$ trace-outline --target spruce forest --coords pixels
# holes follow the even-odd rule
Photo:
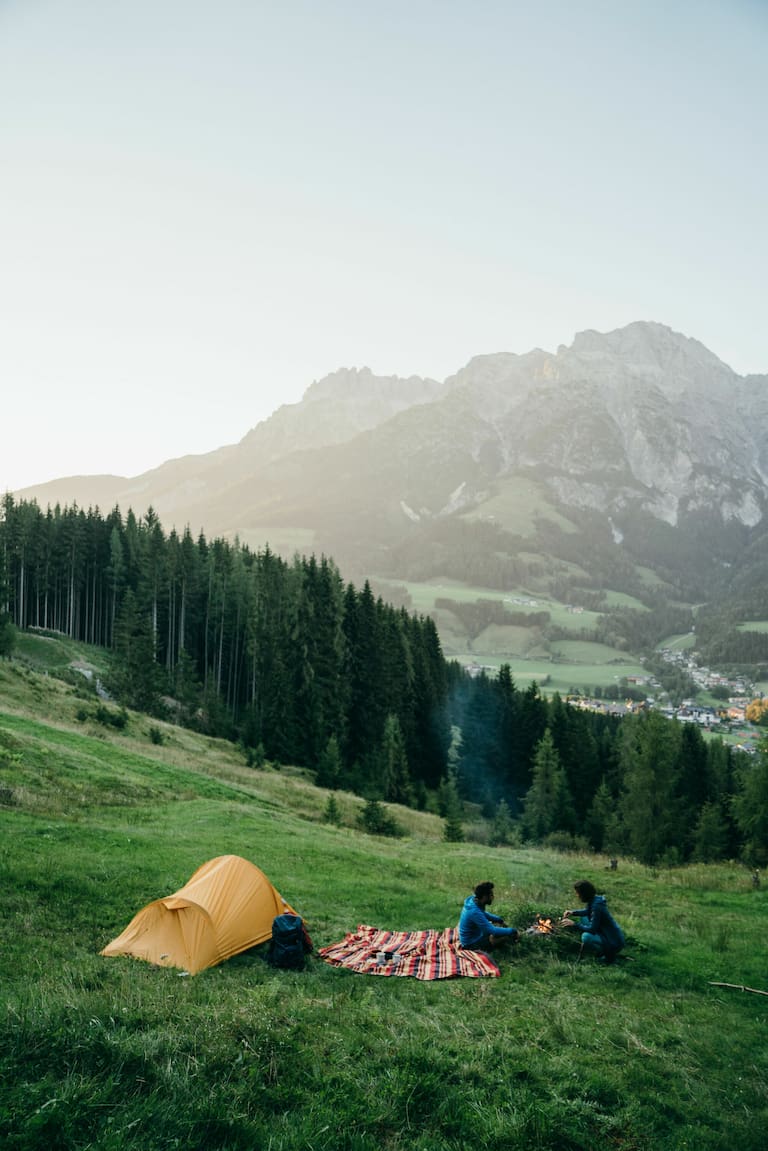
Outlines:
[[[296,557],[291,561],[229,541],[164,531],[156,515],[55,507],[47,510],[5,495],[0,516],[0,655],[11,655],[16,629],[59,633],[109,652],[109,671],[100,687],[108,703],[161,717],[240,744],[249,765],[292,764],[311,770],[320,786],[353,791],[367,798],[368,829],[396,835],[398,826],[381,805],[388,802],[435,810],[445,818],[445,838],[461,839],[470,816],[485,826],[489,843],[527,842],[630,855],[647,864],[740,859],[753,866],[768,859],[768,754],[749,755],[652,711],[620,718],[574,709],[556,695],[546,699],[535,683],[520,690],[504,665],[497,677],[470,678],[459,665],[444,659],[434,621],[376,599],[366,581],[361,589],[346,583],[330,557]]]

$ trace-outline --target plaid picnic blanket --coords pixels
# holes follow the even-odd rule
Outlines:
[[[435,980],[461,976],[474,977],[499,977],[499,967],[484,953],[462,949],[459,944],[457,927],[434,930],[391,932],[367,925],[359,925],[356,931],[349,932],[341,942],[318,949],[317,954],[329,964],[361,973],[389,976],[411,976],[423,980]]]

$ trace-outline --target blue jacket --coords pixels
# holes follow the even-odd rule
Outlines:
[[[516,929],[501,926],[502,918],[488,911],[483,910],[478,904],[474,895],[470,895],[465,899],[459,922],[459,938],[461,947],[472,949],[488,946],[490,935],[499,936],[510,936],[518,934]]]
[[[573,918],[578,922],[584,932],[601,937],[606,951],[615,953],[621,950],[625,944],[625,938],[621,929],[608,910],[606,899],[604,895],[596,895],[587,907],[573,912]]]

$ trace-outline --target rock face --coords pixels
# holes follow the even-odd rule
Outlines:
[[[315,382],[308,388],[299,404],[283,405],[267,420],[258,425],[247,434],[239,446],[245,452],[271,461],[291,452],[342,443],[385,422],[407,408],[420,404],[434,402],[444,391],[446,386],[433,380],[414,376],[407,379],[396,377],[378,377],[366,367],[360,369],[341,369]]]
[[[561,346],[555,356],[536,351],[524,357],[483,357],[472,361],[448,383],[469,395],[503,445],[506,469],[537,469],[564,504],[604,511],[634,503],[672,525],[684,511],[707,508],[752,527],[766,511],[768,382],[765,377],[740,378],[702,345],[659,324],[638,322],[606,335],[590,331],[578,334],[571,347]]]
[[[340,537],[366,539],[371,547],[391,548],[429,522],[469,514],[490,519],[503,484],[528,477],[560,508],[600,513],[610,522],[614,540],[625,538],[632,515],[677,527],[701,515],[748,531],[765,522],[768,491],[768,376],[739,377],[703,345],[658,323],[638,322],[608,334],[586,330],[554,354],[537,349],[523,355],[507,353],[478,356],[444,382],[418,378],[377,377],[368,369],[342,369],[310,386],[299,404],[283,406],[236,444],[205,456],[178,459],[130,481],[108,476],[62,480],[16,494],[40,502],[131,506],[138,515],[152,504],[165,527],[204,529],[208,535],[239,532],[249,542],[299,528],[332,553]]]

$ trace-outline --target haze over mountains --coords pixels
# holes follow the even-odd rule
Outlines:
[[[530,555],[571,566],[589,583],[607,579],[633,584],[632,566],[645,565],[674,586],[681,579],[701,595],[763,535],[768,497],[768,375],[740,377],[700,343],[657,323],[637,322],[607,334],[587,330],[553,354],[540,350],[477,356],[446,381],[376,376],[369,369],[342,369],[310,385],[300,403],[283,406],[234,444],[202,456],[183,457],[132,479],[110,476],[68,477],[15,493],[48,504],[131,508],[139,516],[152,505],[165,528],[239,537],[249,545],[332,554],[345,572],[416,578],[444,575],[475,579],[478,552],[493,552],[501,559],[495,585],[536,573]]]

